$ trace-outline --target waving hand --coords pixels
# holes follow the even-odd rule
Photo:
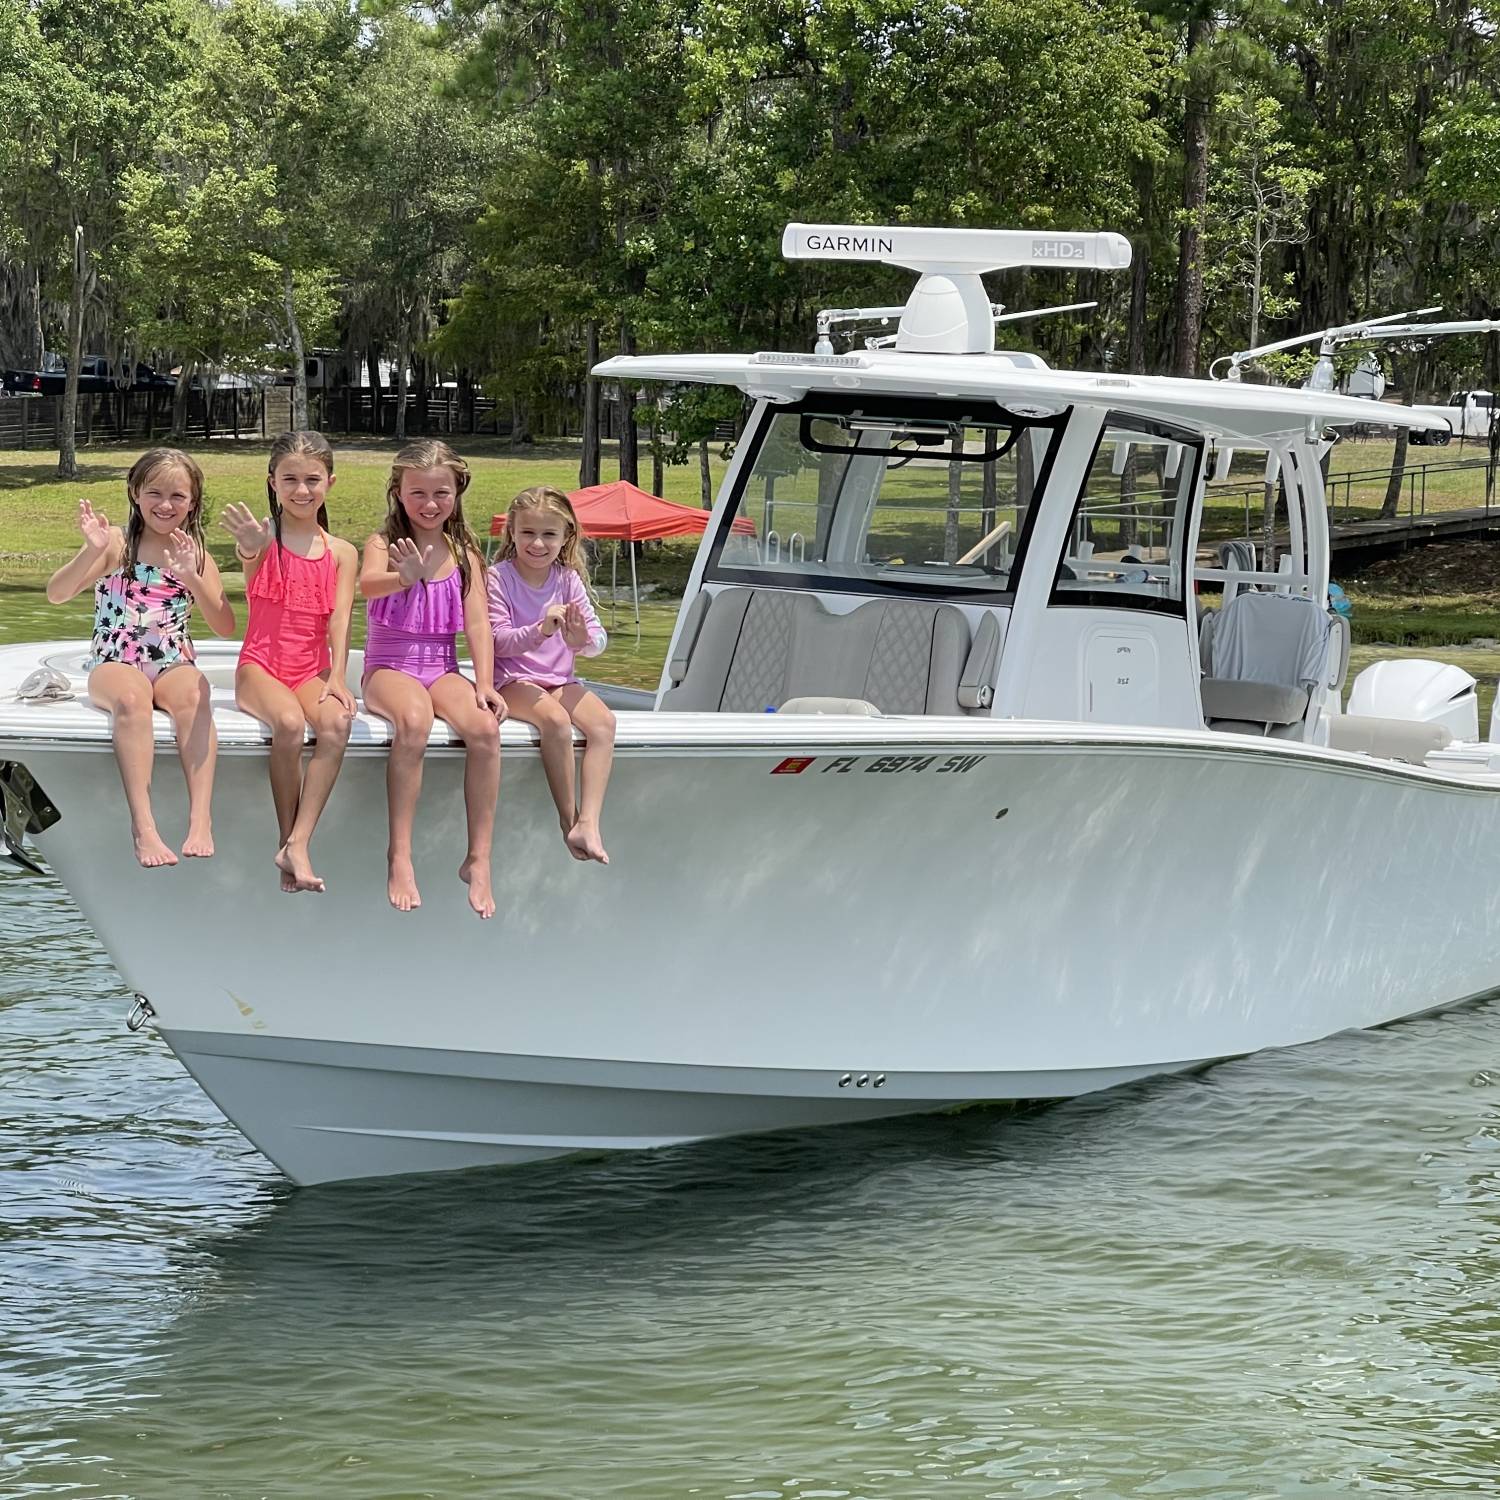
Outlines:
[[[220,519],[222,524],[234,535],[237,554],[243,560],[252,560],[260,555],[272,542],[274,534],[269,518],[258,521],[248,506],[237,502],[227,506]]]

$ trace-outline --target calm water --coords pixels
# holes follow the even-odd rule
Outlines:
[[[152,1037],[123,1032],[123,987],[60,887],[0,874],[0,1494],[65,1496],[656,1497],[1213,1496],[1492,1494],[1500,1467],[1500,1003],[1066,1104],[950,1116],[420,1182],[294,1191],[242,1143]]]

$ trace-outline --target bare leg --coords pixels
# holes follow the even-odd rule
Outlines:
[[[159,676],[154,687],[154,700],[173,720],[179,753],[189,797],[189,829],[181,852],[188,857],[208,857],[214,853],[211,817],[211,795],[216,762],[217,738],[212,711],[210,683],[197,667],[183,665]]]
[[[330,698],[319,701],[327,681],[326,673],[305,683],[297,691],[295,700],[317,739],[303,777],[295,817],[275,860],[285,876],[291,876],[294,890],[322,892],[326,885],[311,867],[308,845],[340,771],[353,717],[337,700]]]
[[[434,715],[432,699],[415,677],[384,667],[372,673],[365,682],[365,706],[393,724],[393,739],[388,759],[387,782],[389,823],[388,866],[388,898],[397,910],[410,911],[421,905],[412,862],[412,830],[422,782],[423,760]]]
[[[604,864],[610,863],[600,836],[600,820],[604,798],[612,767],[616,722],[614,713],[592,692],[577,683],[570,683],[561,689],[558,700],[570,715],[572,723],[586,736],[580,774],[580,804],[577,822],[567,836],[569,849]]]
[[[148,868],[176,865],[177,856],[158,835],[150,802],[150,786],[154,757],[153,694],[152,685],[138,667],[111,661],[92,669],[88,683],[89,696],[94,705],[111,714],[113,743],[126,798],[136,856],[141,865]]]
[[[429,692],[436,711],[464,741],[466,752],[465,785],[468,849],[458,874],[469,888],[469,905],[483,920],[494,916],[491,867],[492,834],[500,781],[499,724],[494,714],[478,705],[473,684],[459,674],[448,673],[433,684]]]
[[[302,781],[302,758],[306,722],[303,707],[292,691],[255,663],[245,663],[236,672],[236,707],[260,720],[271,732],[269,774],[278,827],[276,862],[280,871],[281,890],[289,893],[298,889],[294,872],[283,866],[280,851],[290,834],[297,811]]]
[[[557,811],[565,842],[577,821],[572,724],[567,712],[551,693],[530,683],[513,682],[500,689],[511,716],[536,727],[539,732],[542,764]],[[569,845],[570,853],[579,860],[590,857],[575,850]]]

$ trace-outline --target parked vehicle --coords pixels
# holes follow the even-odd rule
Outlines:
[[[368,362],[358,358],[351,367],[339,350],[317,349],[308,352],[304,360],[306,383],[309,390],[328,390],[345,388],[367,389],[369,385]],[[377,362],[383,390],[393,390],[397,382],[397,369],[394,361],[382,358]],[[290,370],[282,370],[273,377],[276,384],[288,386],[294,382]]]
[[[1456,434],[1460,439],[1488,440],[1496,411],[1496,399],[1493,393],[1483,390],[1453,392],[1445,406],[1418,407],[1421,411],[1434,415],[1447,423],[1448,429],[1413,430],[1410,442],[1446,446]]]
[[[91,355],[84,357],[77,387],[81,393],[99,393],[125,389],[129,390],[172,389],[176,384],[171,376],[162,374],[145,364],[137,361],[133,376],[123,386],[117,381],[109,360],[103,356]],[[67,374],[66,362],[58,356],[44,357],[43,368],[35,371],[7,370],[0,374],[0,384],[15,395],[60,396],[65,393]]]

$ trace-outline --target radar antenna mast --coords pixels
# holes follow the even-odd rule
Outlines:
[[[1117,233],[1058,233],[1012,230],[943,229],[791,223],[784,232],[782,250],[787,259],[878,263],[918,271],[919,281],[902,309],[830,309],[818,315],[818,353],[832,353],[831,332],[834,322],[897,315],[900,319],[895,342],[897,351],[968,354],[993,352],[996,311],[982,282],[984,272],[1025,266],[1061,269],[1123,269],[1131,264],[1131,244]]]

